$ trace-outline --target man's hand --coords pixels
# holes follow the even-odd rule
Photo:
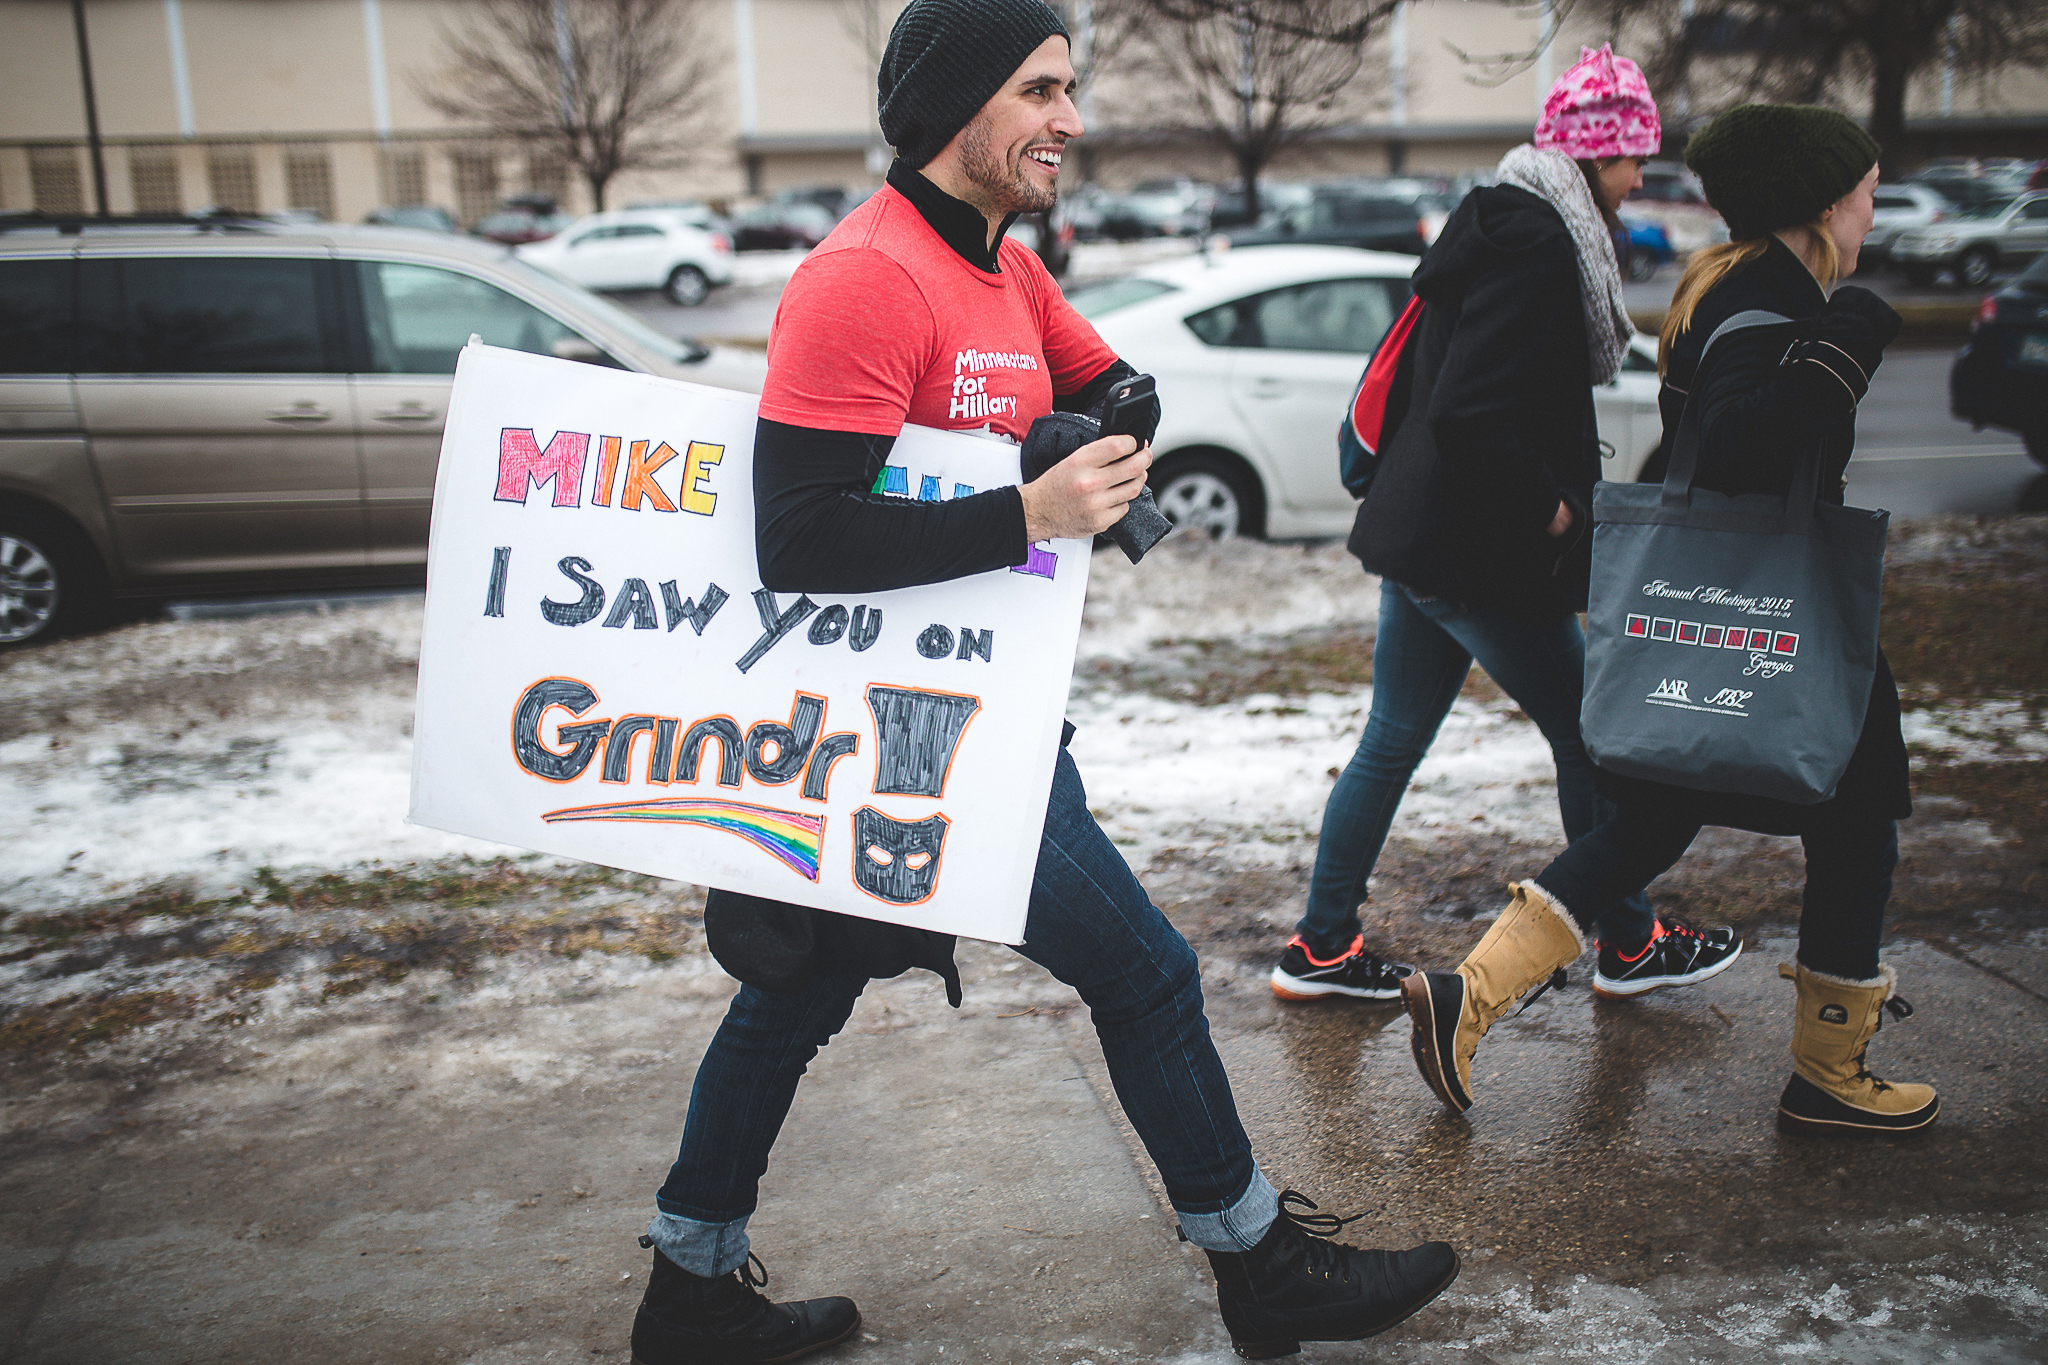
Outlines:
[[[1122,517],[1129,502],[1145,487],[1145,473],[1151,462],[1150,446],[1140,449],[1134,436],[1109,436],[1082,446],[1021,489],[1028,541],[1091,537],[1107,530]]]
[[[1567,503],[1561,500],[1556,512],[1547,528],[1547,534],[1553,538],[1562,537],[1572,524],[1572,513]]]

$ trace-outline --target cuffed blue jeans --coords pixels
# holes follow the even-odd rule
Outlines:
[[[1796,957],[1810,970],[1865,982],[1877,976],[1884,919],[1898,858],[1896,822],[1883,818],[1837,821],[1802,836],[1807,865]],[[1605,906],[1642,887],[1675,864],[1696,837],[1701,827],[1649,803],[1614,808],[1591,832],[1573,843],[1534,879],[1587,930]]]
[[[1614,808],[1595,791],[1594,768],[1580,737],[1579,715],[1583,689],[1584,637],[1573,613],[1538,621],[1417,595],[1395,583],[1383,580],[1375,645],[1371,710],[1359,745],[1328,797],[1304,916],[1296,928],[1319,958],[1347,947],[1360,930],[1357,908],[1366,898],[1369,879],[1414,771],[1434,740],[1475,660],[1535,723],[1553,751],[1560,812],[1567,840],[1582,837]],[[1641,892],[1611,903],[1598,932],[1627,951],[1651,939],[1655,916]]]
[[[1254,1246],[1277,1215],[1277,1194],[1255,1164],[1205,1018],[1198,961],[1191,947],[1153,904],[1090,813],[1078,771],[1064,747],[1058,754],[1021,952],[1076,990],[1088,1005],[1120,1104],[1161,1174],[1181,1227],[1195,1244],[1215,1251],[1242,1251]],[[747,1227],[772,1147],[809,1062],[843,1026],[867,982],[863,977],[820,975],[798,992],[780,993],[742,985],[699,1066],[678,1157],[656,1197],[658,1212],[648,1233],[666,1257],[696,1275],[717,1276],[736,1270],[748,1257]]]

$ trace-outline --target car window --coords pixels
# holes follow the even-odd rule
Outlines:
[[[688,337],[671,337],[658,332],[638,317],[605,298],[532,262],[514,256],[500,262],[500,268],[519,277],[522,283],[535,292],[555,298],[582,315],[596,317],[607,332],[626,335],[636,344],[675,363],[688,364],[699,362],[711,353],[705,346]]]
[[[573,328],[493,285],[469,275],[435,267],[405,263],[355,262],[369,349],[367,369],[373,373],[454,374],[459,353],[473,332],[490,345],[547,355],[557,341],[582,338]]]
[[[1270,349],[1370,353],[1393,321],[1394,309],[1384,282],[1378,280],[1348,279],[1319,282],[1271,292],[1258,301],[1256,318],[1263,345]]]
[[[332,302],[325,280],[329,266],[323,258],[206,256],[86,257],[79,262],[81,373],[332,373],[344,370]]]
[[[2022,208],[2022,216],[2031,219],[2048,218],[2048,199],[2031,201]]]
[[[1312,208],[1311,225],[1316,229],[1353,226],[1410,219],[1419,215],[1411,202],[1395,199],[1345,196],[1317,198]]]
[[[71,372],[72,260],[65,258],[0,261],[0,374],[63,374]]]
[[[1161,295],[1179,291],[1177,286],[1157,281],[1138,278],[1126,278],[1107,281],[1078,289],[1067,296],[1069,304],[1084,318],[1091,320]]]
[[[1255,346],[1269,350],[1329,350],[1359,354],[1371,353],[1408,299],[1407,280],[1359,280],[1353,279],[1300,284],[1214,307],[1188,318],[1188,328],[1211,346]]]
[[[1406,281],[1355,278],[1317,282],[1276,290],[1210,309],[1186,319],[1189,326],[1207,345],[1365,354],[1375,349],[1408,294]]]
[[[616,235],[616,229],[600,226],[579,234],[570,240],[568,244],[571,248],[608,239]]]
[[[1874,199],[1874,207],[1880,209],[1912,209],[1917,207],[1917,201],[1906,195],[1887,195],[1879,194]]]
[[[612,229],[612,235],[620,238],[635,237],[660,237],[664,235],[659,227],[647,224],[625,224]]]

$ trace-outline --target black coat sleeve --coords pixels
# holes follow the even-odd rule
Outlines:
[[[1798,338],[1788,350],[1786,328],[1760,328],[1730,333],[1704,357],[1705,373],[1695,379],[1693,401],[1699,405],[1701,452],[1699,485],[1721,492],[1785,494],[1800,454],[1841,433],[1879,365],[1884,348],[1900,329],[1899,316],[1867,290],[1845,286],[1796,331]],[[1847,460],[1847,447],[1831,452],[1837,462]]]
[[[894,437],[813,429],[758,419],[754,466],[757,549],[762,585],[774,591],[845,592],[879,591],[938,582],[1025,563],[1028,554],[1021,494],[1011,486],[950,500],[922,502],[871,492],[894,444]]]

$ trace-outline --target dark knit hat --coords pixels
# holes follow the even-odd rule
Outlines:
[[[878,107],[882,132],[905,162],[914,168],[924,167],[965,127],[1035,49],[1053,36],[1070,36],[1061,18],[1042,0],[912,0],[895,21],[878,75]]]
[[[1819,106],[1747,104],[1720,114],[1688,140],[1684,161],[1700,177],[1708,202],[1725,218],[1732,240],[1749,240],[1786,227],[1808,222],[1855,187],[1878,161],[1880,147],[1867,131],[1842,113]]]

